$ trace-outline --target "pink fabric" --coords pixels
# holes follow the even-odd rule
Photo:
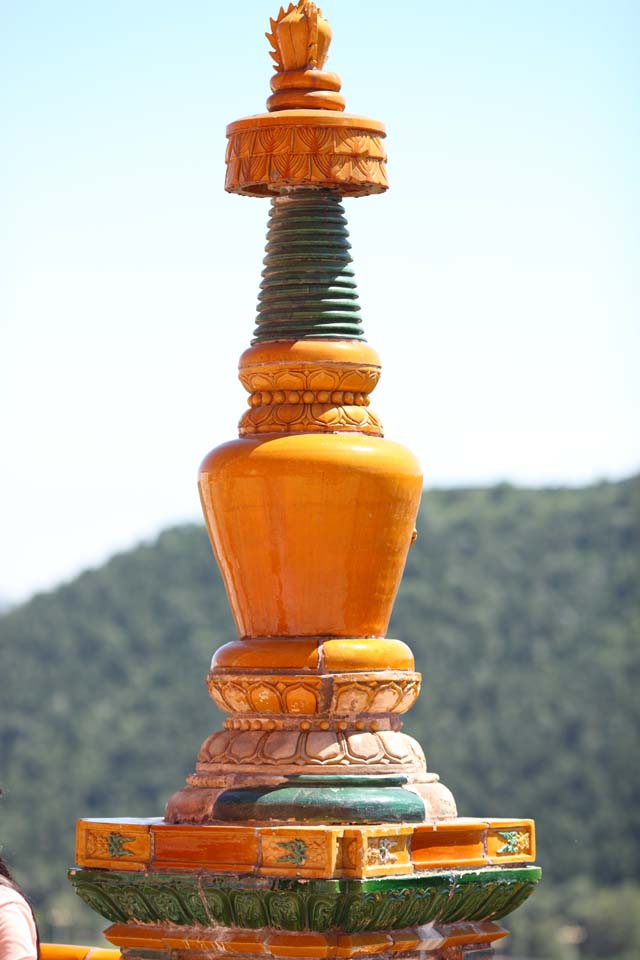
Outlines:
[[[37,938],[35,926],[31,910],[22,896],[10,886],[0,883],[0,960],[34,960],[37,956]]]

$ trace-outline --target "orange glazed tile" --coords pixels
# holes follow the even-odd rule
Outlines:
[[[345,876],[364,877],[401,875],[414,872],[409,853],[409,842],[414,827],[395,825],[366,828],[346,828],[340,844],[342,871]]]
[[[114,869],[128,871],[143,871],[151,858],[150,822],[130,819],[98,820],[82,820],[76,822],[76,864],[82,867]]]
[[[260,874],[271,876],[298,876],[322,878],[332,877],[335,873],[338,848],[337,840],[342,834],[342,828],[320,828],[299,826],[266,828],[260,829],[261,853]]]
[[[337,937],[331,934],[326,935],[307,933],[295,933],[293,934],[280,934],[270,937],[268,945],[269,951],[274,957],[309,958],[328,958],[335,957]]]
[[[496,924],[489,922],[461,922],[451,925],[445,925],[435,928],[444,939],[443,948],[462,946],[472,943],[489,943],[508,936],[508,932]]]
[[[389,951],[393,944],[393,936],[380,932],[373,932],[338,936],[336,956],[340,958],[347,958],[380,954]]]
[[[163,938],[163,932],[161,928],[147,927],[138,927],[134,925],[116,924],[107,928],[104,932],[105,938],[117,946],[124,949],[138,948],[145,949],[161,949]]]
[[[529,862],[534,861],[536,852],[535,843],[535,828],[533,820],[523,820],[491,819],[489,823],[489,829],[487,834],[486,849],[487,855],[492,863],[506,863]]]
[[[414,670],[414,659],[410,648],[403,642],[395,639],[375,638],[341,639],[323,640],[321,647],[323,669],[328,672],[346,672],[388,670]]]
[[[419,949],[421,943],[420,938],[415,931],[409,930],[403,931],[394,931],[390,934],[393,940],[393,944],[391,948],[391,953],[408,953]]]
[[[241,356],[239,363],[240,372],[261,364],[286,361],[354,364],[358,366],[365,364],[376,366],[381,366],[380,357],[374,349],[362,341],[329,340],[319,341],[305,339],[296,341],[276,341],[259,343],[247,348]]]
[[[226,934],[219,944],[226,953],[233,953],[257,955],[263,954],[268,952],[265,942],[265,933],[246,931],[234,931],[230,934]]]
[[[246,827],[208,825],[198,826],[158,824],[152,828],[154,847],[152,869],[157,870],[172,866],[188,868],[195,865],[204,866],[215,870],[248,872],[253,870],[258,858],[258,836],[256,830]]]
[[[205,937],[200,937],[191,933],[187,936],[186,934],[182,935],[175,930],[172,930],[163,937],[163,948],[169,948],[173,950],[210,951],[221,952],[221,943],[217,940]]]
[[[43,944],[40,945],[40,956],[41,960],[91,960],[119,960],[121,955],[119,950],[92,947],[75,945],[59,944]]]
[[[290,669],[318,669],[318,638],[289,638],[255,637],[233,641],[219,648],[213,657],[212,668],[217,669],[273,668]]]
[[[487,827],[486,821],[455,821],[447,823],[425,824],[415,827],[411,841],[411,859],[416,869],[424,869],[443,866],[482,866],[486,864],[484,849],[484,839]]]

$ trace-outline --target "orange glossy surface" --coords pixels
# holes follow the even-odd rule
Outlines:
[[[40,956],[41,960],[120,960],[121,955],[119,950],[86,946],[61,944],[50,944],[46,943],[40,945]]]
[[[414,670],[414,657],[409,647],[400,640],[381,638],[363,638],[353,639],[341,638],[324,640],[322,644],[322,659],[324,670],[331,672],[370,671],[383,670]]]
[[[332,931],[323,934],[306,932],[291,933],[272,930],[253,931],[235,930],[230,931],[185,929],[174,927],[164,928],[127,924],[114,924],[105,931],[106,938],[124,948],[157,950],[166,949],[204,951],[217,955],[246,956],[321,958],[343,957],[347,960],[379,954],[402,955],[413,952],[436,949],[440,951],[473,943],[491,943],[507,936],[507,932],[495,923],[486,921],[476,922],[461,921],[440,926],[436,925],[397,931],[342,934]],[[92,954],[93,960],[118,960],[118,952],[95,950]],[[65,960],[65,955],[48,956],[44,953],[43,960]],[[69,960],[81,960],[76,953]],[[84,948],[61,948],[74,950]],[[436,956],[429,951],[428,956]]]
[[[338,340],[317,340],[278,341],[258,343],[245,350],[240,359],[239,364],[240,371],[256,368],[264,364],[302,362],[327,365],[338,364],[368,365],[380,367],[381,361],[377,352],[368,344],[360,341]]]
[[[246,638],[228,643],[215,652],[212,662],[212,667],[222,669],[243,669],[264,668],[268,670],[276,668],[313,670],[317,669],[319,661],[318,639],[269,637]]]
[[[341,91],[341,80],[338,74],[319,70],[314,67],[305,69],[287,70],[281,73],[274,73],[271,78],[270,85],[272,91],[277,92],[284,89],[320,89],[337,92]],[[321,88],[318,84],[319,79],[323,83]],[[292,79],[295,83],[295,87],[292,86]]]
[[[393,943],[393,937],[390,933],[378,932],[351,934],[343,934],[338,937],[336,957],[348,960],[352,958],[373,956],[388,953]]]
[[[420,826],[415,829],[411,842],[411,859],[417,870],[442,866],[485,866],[484,843],[486,824],[481,822],[472,827],[440,826],[436,829],[431,825]]]
[[[115,924],[104,930],[104,936],[112,943],[123,949],[162,949],[162,930],[148,926],[143,927],[132,924]]]
[[[128,820],[78,821],[78,833],[88,826],[125,834],[133,825],[151,832],[153,839],[148,860],[138,868],[161,872],[171,869],[206,869],[223,872],[243,872],[269,876],[304,876],[313,878],[390,876],[437,868],[461,868],[503,863],[532,862],[535,856],[535,834],[533,822],[528,820],[486,820],[474,818],[457,818],[449,820],[411,825],[390,824],[368,825],[280,825],[276,826],[212,824],[204,825],[177,825],[155,820],[132,822]],[[307,855],[303,866],[281,860],[286,844],[301,838],[305,840]],[[109,863],[100,863],[101,868],[121,870],[125,861],[115,859]],[[82,867],[91,866],[78,843],[78,864]],[[509,842],[519,844],[521,848],[515,854],[508,851]]]
[[[229,443],[211,452],[202,464],[199,487],[209,534],[224,580],[236,625],[241,636],[384,636],[411,541],[422,488],[422,477],[416,457],[398,443],[354,434],[292,435],[267,440],[245,439]]]
[[[92,820],[78,820],[76,831],[76,862],[86,867],[117,869],[127,871],[142,871],[151,858],[150,825],[125,819],[104,822]],[[123,855],[116,857],[109,851],[109,840],[114,836],[122,840]]]
[[[258,833],[249,827],[187,826],[174,826],[162,824],[152,828],[154,840],[154,864],[159,869],[165,869],[172,864],[206,865],[215,866],[215,870],[228,871],[237,871],[239,867],[251,868],[258,862]]]
[[[264,934],[260,932],[244,931],[238,931],[233,933],[230,937],[225,938],[221,946],[226,952],[234,954],[240,953],[241,954],[258,955],[266,953],[264,945]]]
[[[395,639],[379,638],[314,638],[258,637],[233,641],[216,650],[212,662],[212,668],[223,670],[238,670],[263,668],[267,671],[278,669],[295,669],[342,673],[347,672],[387,670],[414,670],[414,659],[411,650],[404,642]]]
[[[273,957],[294,958],[329,958],[335,956],[335,946],[334,939],[326,935],[311,933],[297,933],[293,935],[283,933],[271,935],[269,942],[269,952]]]
[[[421,941],[419,936],[415,930],[405,929],[406,930],[393,931],[393,944],[389,951],[394,955],[399,953],[403,954],[414,950],[419,949]]]
[[[284,90],[269,97],[267,101],[267,107],[269,111],[273,111],[293,109],[321,109],[339,111],[343,111],[345,106],[345,99],[337,93],[318,90],[304,90]]]
[[[494,942],[508,936],[507,931],[490,922],[466,922],[462,921],[453,925],[453,930],[444,924],[440,929],[445,937],[445,947],[464,946],[468,944],[486,944]]]

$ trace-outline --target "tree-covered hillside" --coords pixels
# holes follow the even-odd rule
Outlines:
[[[638,742],[640,711],[637,692],[640,669],[640,478],[578,490],[521,490],[510,488],[427,492],[421,511],[418,542],[411,552],[389,633],[410,643],[424,677],[423,698],[407,719],[407,729],[421,740],[429,762],[455,794],[462,815],[534,817],[538,825],[539,861],[546,871],[547,891],[567,889],[577,876],[593,890],[627,883],[625,896],[638,907],[638,854],[640,835]],[[68,889],[64,871],[73,861],[74,820],[80,816],[161,816],[166,800],[192,768],[199,743],[220,721],[203,684],[213,649],[235,635],[224,593],[203,529],[193,526],[171,529],[153,543],[124,554],[66,586],[0,616],[0,784],[6,792],[0,811],[0,836],[6,856],[34,897],[46,936],[78,941],[101,926]],[[607,956],[625,957],[614,944]],[[559,956],[552,944],[544,956]]]

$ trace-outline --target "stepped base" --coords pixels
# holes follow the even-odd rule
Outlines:
[[[284,933],[271,930],[229,930],[198,928],[183,929],[177,926],[155,927],[115,924],[105,931],[106,938],[122,950],[125,960],[167,960],[171,957],[243,958],[248,957],[279,958],[324,958],[328,959],[357,957],[363,960],[384,955],[410,960],[445,957],[449,960],[482,960],[493,956],[492,944],[508,935],[499,925],[491,922],[461,923],[430,925],[385,933],[344,934]]]
[[[541,875],[538,867],[520,865],[500,869],[486,866],[477,870],[435,870],[397,876],[360,879],[302,879],[299,868],[292,868],[287,876],[258,876],[208,873],[202,870],[163,872],[73,869],[69,874],[77,893],[90,907],[113,923],[105,935],[132,960],[163,960],[170,957],[263,956],[267,958],[301,957],[318,958],[364,958],[383,955],[416,959],[425,955],[449,960],[471,956],[491,956],[490,944],[506,934],[495,922],[520,906],[532,893]],[[278,845],[291,852],[280,860],[296,860],[296,842],[283,842]]]
[[[79,897],[112,924],[105,936],[123,950],[125,960],[202,960],[206,957],[266,958],[319,958],[351,960],[385,956],[416,960],[477,960],[494,955],[490,945],[507,934],[495,922],[515,910],[533,892],[542,872],[532,864],[536,853],[533,821],[454,818],[442,821],[365,824],[245,824],[175,825],[161,819],[80,820],[77,825],[77,866],[69,875]]]
[[[93,870],[156,875],[178,870],[205,875],[240,875],[248,877],[284,877],[332,880],[421,875],[426,870],[471,868],[501,868],[533,863],[535,856],[535,832],[532,820],[458,818],[420,823],[336,824],[246,824],[175,825],[161,819],[130,819],[80,820],[77,825],[76,865]],[[99,872],[95,876],[108,878],[110,874]],[[76,873],[82,881],[83,871]]]

